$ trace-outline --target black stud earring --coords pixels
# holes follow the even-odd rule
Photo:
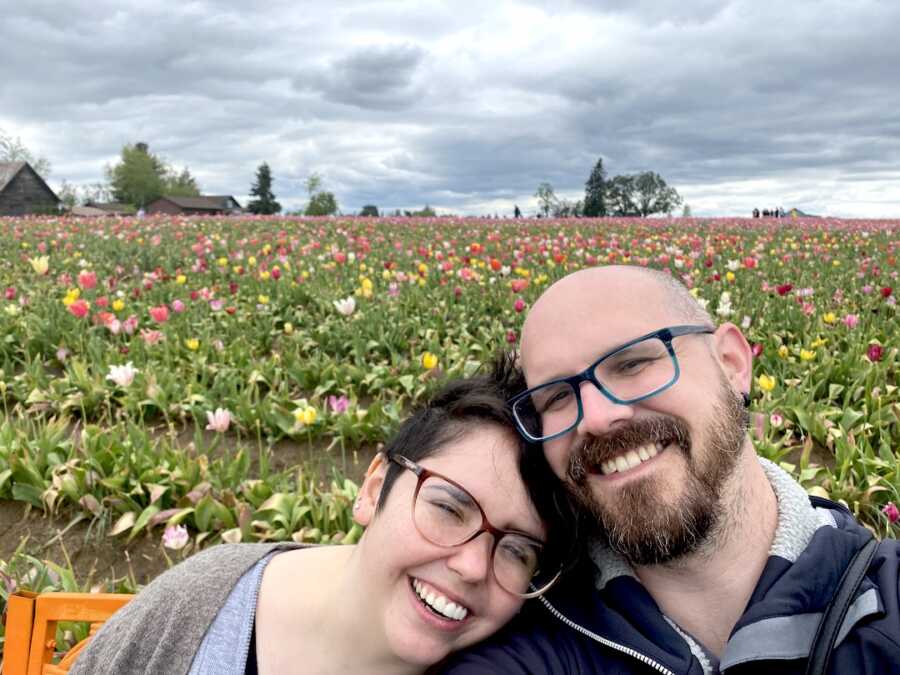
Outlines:
[[[749,393],[743,391],[742,395],[743,405],[745,408],[749,408],[751,403],[751,399]]]

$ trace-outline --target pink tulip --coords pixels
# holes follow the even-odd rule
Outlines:
[[[159,323],[163,323],[167,321],[169,317],[169,312],[168,308],[164,305],[152,307],[148,310],[153,320]]]
[[[852,329],[856,327],[859,322],[859,316],[854,314],[848,314],[843,318],[843,322],[848,328]]]
[[[68,310],[70,313],[78,318],[83,318],[89,313],[89,304],[84,299],[79,299],[68,306]]]
[[[516,313],[521,313],[526,308],[526,304],[522,298],[517,298],[515,302],[513,307]]]
[[[892,502],[890,502],[883,507],[882,512],[887,516],[889,523],[893,524],[897,522],[900,517],[900,509]]]
[[[181,313],[185,311],[186,307],[184,303],[180,300],[177,299],[172,302],[171,306],[173,311],[177,313]]]
[[[205,429],[221,433],[227,432],[231,422],[231,413],[227,409],[217,408],[214,412],[210,411],[206,412],[208,423]]]
[[[95,272],[83,270],[78,274],[78,283],[81,288],[85,290],[89,290],[95,288],[97,284],[97,276]]]
[[[342,395],[338,397],[331,395],[327,399],[330,410],[334,414],[342,414],[346,412],[349,407],[349,400],[346,396]]]
[[[867,355],[868,359],[872,362],[877,362],[881,360],[883,355],[883,349],[881,345],[873,343],[869,345],[867,351]]]
[[[173,550],[180,550],[188,543],[189,537],[187,529],[181,525],[173,525],[166,528],[162,536],[162,543],[164,547]]]

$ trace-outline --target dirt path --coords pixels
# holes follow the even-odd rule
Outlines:
[[[19,502],[0,500],[0,560],[9,560],[24,539],[23,551],[39,559],[52,561],[64,567],[70,562],[80,583],[96,583],[100,581],[130,577],[139,584],[145,584],[167,569],[167,564],[160,548],[158,527],[152,538],[140,537],[126,547],[119,541],[90,531],[89,521],[84,520],[66,529],[71,521],[46,517],[39,510],[31,509]]]

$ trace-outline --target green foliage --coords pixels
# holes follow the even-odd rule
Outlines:
[[[618,175],[606,182],[606,204],[610,214],[618,216],[646,216],[656,214],[670,214],[683,202],[676,190],[668,185],[658,174],[649,171],[631,175]]]
[[[606,194],[606,183],[607,175],[603,165],[603,158],[599,158],[588,179],[585,185],[585,194],[583,210],[584,217],[602,217],[607,215]]]
[[[433,208],[428,205],[424,205],[426,206],[419,210],[409,211],[410,210],[405,211],[403,215],[410,217],[418,217],[427,218],[436,217],[436,212]]]
[[[379,211],[377,205],[365,205],[360,212],[360,216],[367,217],[379,217]]]
[[[305,216],[322,216],[335,215],[338,211],[338,205],[335,197],[333,193],[325,191],[321,191],[312,195],[305,210]]]
[[[275,214],[281,212],[281,206],[276,200],[272,188],[273,179],[269,165],[265,162],[258,167],[256,175],[255,181],[251,188],[250,194],[255,197],[248,205],[248,209],[251,213],[267,215]]]
[[[147,144],[139,142],[133,145],[127,145],[122,148],[120,161],[115,166],[107,167],[106,173],[114,200],[138,207],[144,207],[164,195],[179,196],[198,196],[200,192],[196,181],[187,168],[178,173],[158,156],[150,152]]]
[[[186,166],[181,172],[176,174],[174,171],[170,171],[164,179],[164,195],[169,196],[191,197],[200,195],[199,187],[195,179]]]

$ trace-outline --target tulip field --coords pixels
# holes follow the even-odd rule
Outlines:
[[[318,542],[354,541],[360,533],[349,515],[360,469],[350,469],[354,456],[370,457],[409,410],[445,378],[472,373],[499,348],[515,348],[526,310],[547,286],[570,271],[599,264],[620,263],[666,269],[685,283],[716,319],[740,325],[754,349],[753,437],[760,454],[783,463],[811,492],[842,501],[880,536],[897,535],[900,498],[900,311],[900,222],[823,219],[645,219],[555,220],[306,218],[249,217],[211,218],[154,217],[142,219],[0,219],[0,501],[27,505],[62,529],[74,521],[89,525],[86,535],[121,549],[145,540],[173,559],[214,542],[294,540]],[[0,565],[0,595],[39,576],[49,586],[85,584],[63,562],[46,563],[26,546]],[[317,457],[317,470],[289,458]]]

